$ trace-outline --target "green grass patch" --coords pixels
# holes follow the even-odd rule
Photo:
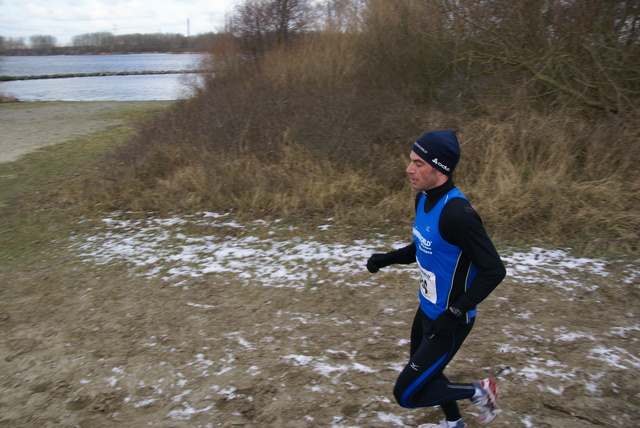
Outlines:
[[[125,142],[133,134],[135,121],[142,117],[158,111],[157,104],[151,104],[149,108],[139,107],[106,113],[117,118],[125,118],[129,121],[121,126],[113,127],[97,133],[40,149],[24,156],[19,161],[0,163],[0,216],[3,220],[0,224],[0,263],[23,263],[47,259],[52,252],[61,251],[65,246],[58,245],[83,227],[77,221],[84,213],[68,198],[68,190],[73,187],[76,180],[94,170],[103,157]],[[0,106],[0,108],[37,108],[51,103],[38,103],[30,104],[23,103]]]

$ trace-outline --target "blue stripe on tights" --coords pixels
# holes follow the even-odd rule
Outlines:
[[[433,374],[447,357],[447,354],[446,354],[432,366],[421,375],[416,381],[409,386],[402,395],[401,399],[402,401],[401,406],[408,408],[412,408],[417,407],[410,404],[412,397],[420,388],[423,383],[430,378]]]

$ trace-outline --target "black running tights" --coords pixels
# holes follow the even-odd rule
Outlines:
[[[411,331],[411,337],[410,360],[397,379],[394,390],[394,396],[400,405],[407,408],[426,407],[440,405],[444,412],[447,420],[457,420],[461,418],[456,401],[465,398],[470,398],[474,395],[475,389],[472,384],[451,383],[442,372],[454,356],[472,329],[475,318],[468,324],[461,324],[457,326],[453,334],[447,337],[442,336],[428,337],[423,333],[430,328],[432,320],[426,316],[422,310],[418,308]]]

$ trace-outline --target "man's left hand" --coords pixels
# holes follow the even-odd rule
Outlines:
[[[432,338],[435,336],[449,336],[453,334],[457,325],[459,321],[451,311],[448,309],[443,312],[433,321],[429,330],[425,333],[427,337]]]

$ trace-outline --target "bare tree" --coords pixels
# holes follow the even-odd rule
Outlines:
[[[265,1],[257,0],[247,0],[243,3],[238,5],[236,8],[235,14],[230,17],[227,24],[228,28],[232,34],[240,39],[247,54],[254,58],[260,56],[265,48],[266,44],[266,36],[268,33],[268,22],[266,17],[267,13],[264,6]]]
[[[467,51],[465,57],[472,58],[476,65],[482,65],[486,74],[505,65],[525,77],[529,95],[541,100],[560,99],[561,95],[584,105],[615,112],[638,108],[638,95],[640,88],[640,29],[640,5],[637,1],[617,0],[568,1],[564,0],[520,0],[509,2],[493,0],[444,0],[443,3],[455,22],[452,28],[466,43]]]
[[[114,37],[113,33],[109,32],[97,32],[93,33],[88,33],[75,36],[72,39],[72,45],[77,47],[84,46],[108,46],[114,44]]]
[[[56,38],[52,36],[48,35],[31,35],[30,38],[30,44],[33,49],[37,49],[50,48],[55,46],[56,42]]]
[[[8,38],[4,39],[3,47],[7,50],[16,49],[25,49],[27,46],[23,37],[19,37],[21,38]]]
[[[272,0],[270,3],[270,14],[273,24],[277,44],[282,45],[288,43],[293,35],[305,31],[309,26],[312,21],[312,11],[309,0]]]
[[[295,35],[307,30],[313,21],[313,9],[309,0],[246,0],[236,7],[235,14],[228,19],[228,30],[243,41],[246,53],[256,58],[269,49],[278,46],[287,45]]]

